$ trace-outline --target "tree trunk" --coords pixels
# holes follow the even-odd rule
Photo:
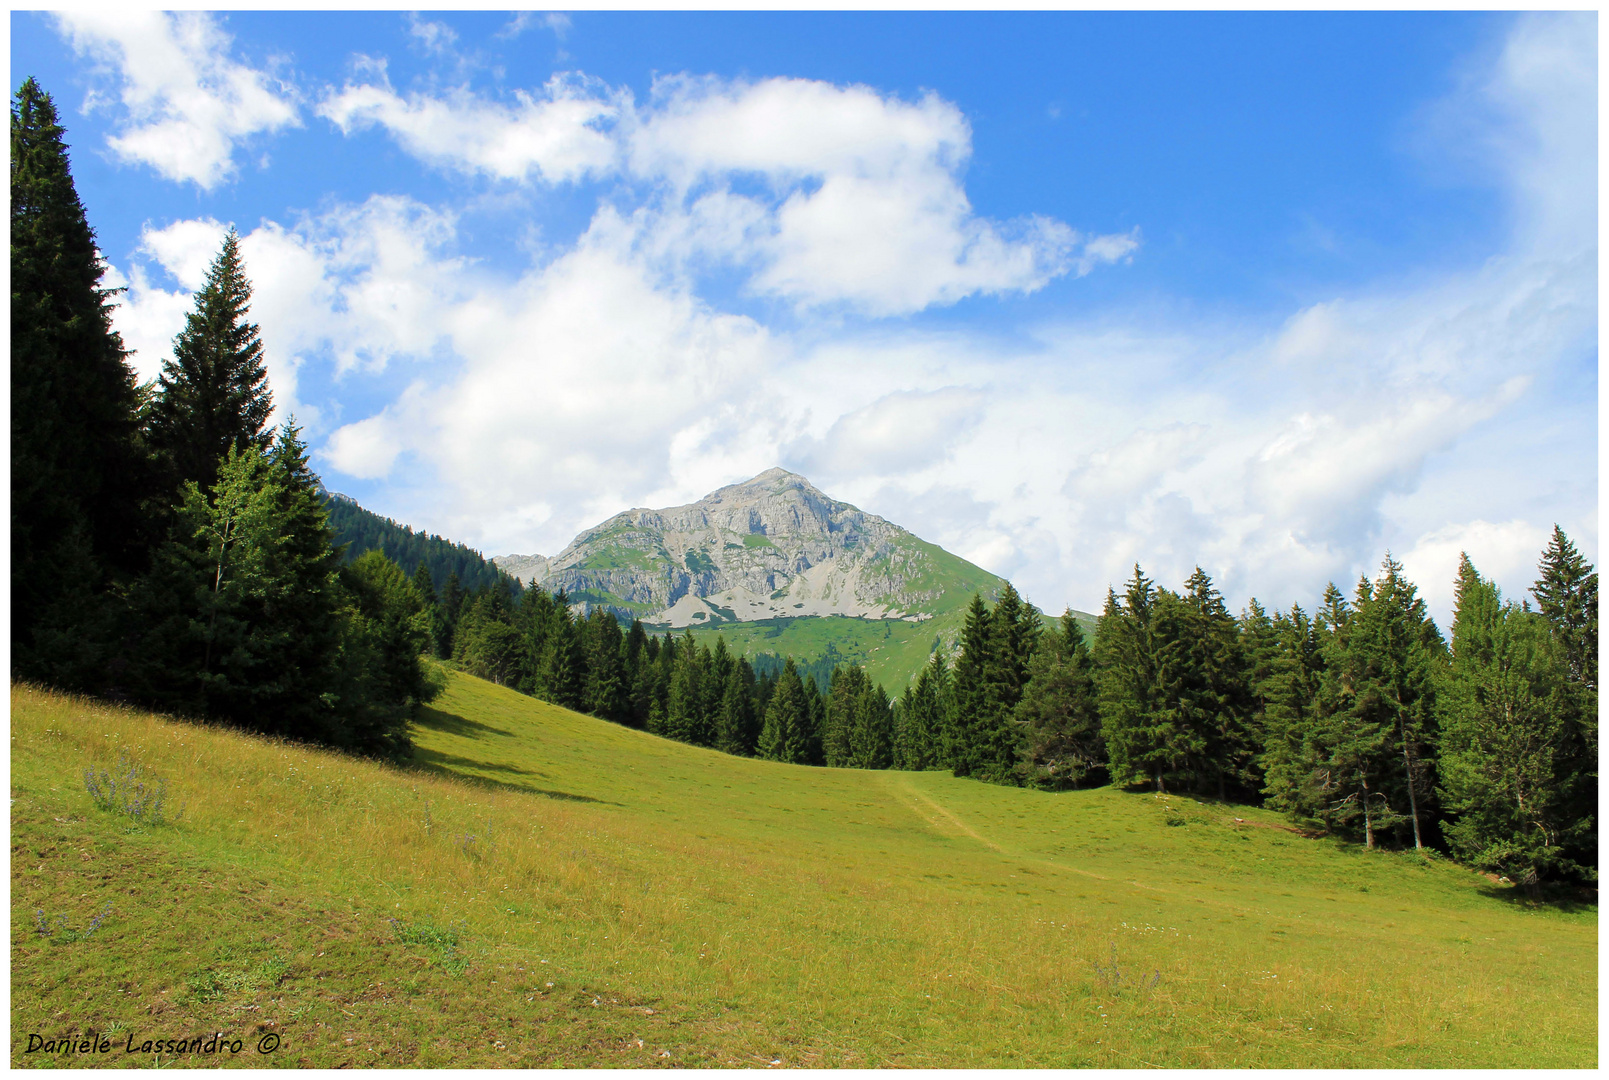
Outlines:
[[[1420,825],[1417,809],[1416,791],[1405,725],[1401,720],[1399,715],[1399,730],[1401,731],[1408,791],[1415,841],[1416,850],[1423,850],[1423,845],[1421,840]]]
[[[1370,805],[1370,799],[1366,776],[1361,780],[1363,795],[1363,802],[1365,814],[1366,846],[1371,850],[1375,848]]]

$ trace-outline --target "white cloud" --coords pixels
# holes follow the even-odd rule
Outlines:
[[[747,260],[759,263],[751,287],[807,307],[841,304],[871,316],[901,315],[973,295],[1034,291],[1070,269],[1123,257],[1137,244],[1137,236],[1088,241],[1063,223],[1036,216],[999,224],[974,215],[959,178],[970,153],[970,128],[956,107],[931,94],[912,104],[862,86],[840,87],[818,81],[776,78],[753,83],[681,76],[657,81],[651,102],[627,128],[629,166],[640,178],[665,180],[677,194],[711,184],[724,189],[743,176],[758,175],[771,189],[767,227],[753,231]]]
[[[607,171],[615,159],[615,142],[600,126],[616,118],[620,106],[594,83],[576,77],[554,76],[539,93],[516,92],[513,104],[490,103],[462,89],[439,98],[420,93],[401,96],[382,77],[380,81],[347,85],[321,102],[316,111],[347,134],[375,126],[385,128],[411,153],[434,165],[502,180],[566,182]]]
[[[1496,523],[1479,519],[1444,526],[1418,538],[1412,549],[1394,554],[1445,631],[1449,627],[1454,598],[1455,579],[1460,555],[1466,552],[1482,576],[1505,583],[1505,597],[1517,603],[1529,597],[1529,588],[1537,575],[1537,564],[1551,534],[1551,528],[1518,519]]]
[[[511,181],[571,182],[625,173],[655,192],[632,215],[645,250],[652,250],[674,270],[708,259],[748,268],[750,290],[804,307],[839,307],[870,316],[904,315],[973,295],[1036,291],[1058,276],[1132,258],[1139,245],[1139,232],[1085,237],[1062,222],[1035,215],[999,223],[975,215],[960,180],[970,152],[970,129],[959,110],[932,94],[911,103],[862,87],[783,78],[752,82],[681,76],[657,80],[649,104],[639,107],[629,93],[577,75],[554,77],[539,94],[517,93],[513,104],[494,103],[463,89],[439,94],[398,94],[383,77],[330,92],[317,111],[347,133],[378,125],[411,153],[439,167]],[[739,191],[736,186],[758,177],[765,192]]]
[[[408,32],[425,52],[440,55],[446,54],[457,39],[458,35],[453,29],[444,23],[421,19],[416,12],[408,12]]]
[[[211,190],[236,173],[235,149],[252,136],[299,124],[294,91],[266,73],[230,59],[231,38],[205,13],[170,14],[111,7],[92,8],[56,12],[57,25],[78,53],[92,57],[118,86],[117,94],[125,112],[120,133],[107,140],[112,151],[124,161],[148,164],[165,178]]]
[[[983,420],[986,395],[977,389],[952,386],[930,391],[902,390],[885,395],[867,405],[838,417],[821,439],[805,438],[785,451],[813,476],[898,475],[941,464],[961,441]]]

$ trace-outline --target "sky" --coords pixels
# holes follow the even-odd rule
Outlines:
[[[12,83],[34,75],[60,106],[80,194],[121,297],[114,317],[142,380],[157,375],[227,228],[239,230],[279,418],[295,415],[327,486],[393,518],[497,554],[557,554],[577,532],[629,507],[678,505],[777,465],[1010,579],[1040,608],[1097,610],[1135,565],[1174,589],[1200,565],[1231,603],[1312,609],[1330,580],[1348,590],[1392,553],[1446,627],[1459,551],[1519,600],[1556,522],[1597,562],[1597,16],[1477,13],[160,13],[103,9],[11,14]]]

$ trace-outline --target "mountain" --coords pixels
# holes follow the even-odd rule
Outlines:
[[[963,608],[977,591],[992,599],[1005,584],[1000,578],[879,517],[825,495],[802,476],[775,467],[747,481],[721,488],[695,503],[661,510],[631,509],[581,533],[556,557],[501,555],[491,560],[502,571],[555,592],[562,587],[572,601],[658,626],[679,628],[827,616],[920,623]]]

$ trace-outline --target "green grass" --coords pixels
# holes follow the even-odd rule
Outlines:
[[[713,648],[716,636],[723,636],[733,654],[751,657],[767,652],[805,662],[821,657],[830,643],[845,660],[864,666],[874,682],[881,682],[893,696],[898,696],[928,662],[936,640],[942,639],[947,649],[957,641],[965,612],[953,612],[917,623],[836,616],[810,616],[741,622],[722,622],[712,626],[692,628],[695,641]]]
[[[1450,863],[1298,836],[1265,811],[1106,789],[1050,795],[925,774],[824,770],[729,758],[581,716],[457,675],[418,727],[419,765],[403,770],[19,687],[12,691],[12,1064],[152,1065],[123,1053],[123,1039],[180,1039],[219,1031],[246,1044],[240,1057],[178,1057],[173,1065],[419,1066],[547,1065],[1289,1067],[1593,1067],[1597,1057],[1596,907],[1541,905]],[[113,767],[123,751],[187,810],[174,824],[149,825],[93,805],[83,771]],[[31,1031],[49,1038],[111,1032],[117,1052],[55,1061],[21,1053]],[[81,927],[110,904],[93,936],[40,935],[34,912]],[[265,1034],[283,1039],[275,1055],[254,1052]]]

